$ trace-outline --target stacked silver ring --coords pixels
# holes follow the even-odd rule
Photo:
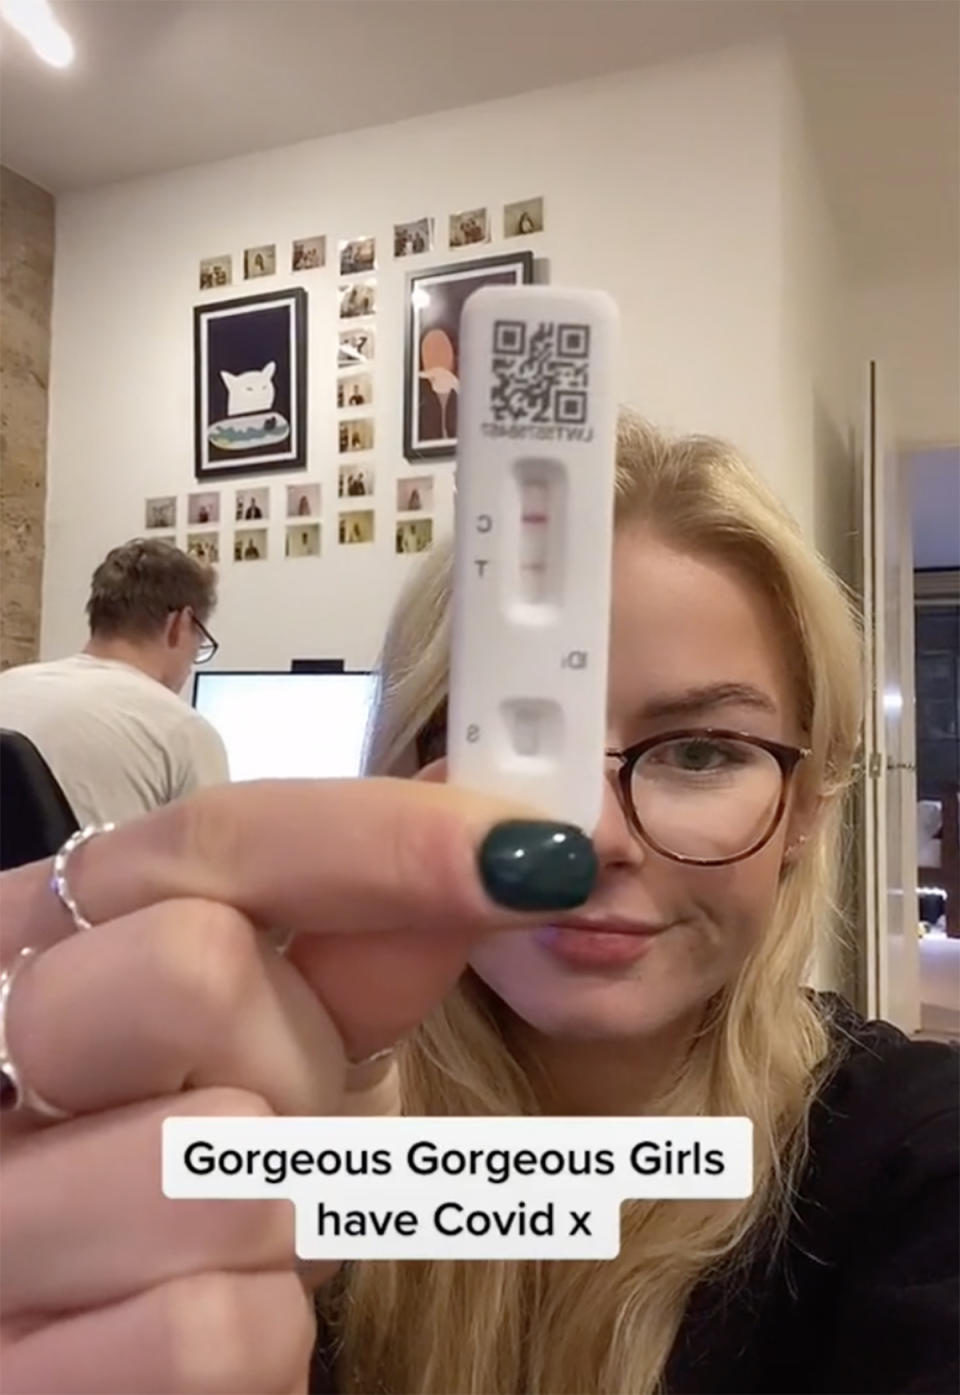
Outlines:
[[[7,1039],[7,1022],[9,1003],[14,984],[30,960],[39,954],[34,947],[28,946],[21,949],[10,966],[0,971],[0,1114],[24,1111],[52,1121],[62,1121],[71,1117],[69,1113],[50,1103],[28,1085],[11,1055]],[[70,859],[79,848],[95,837],[114,830],[113,824],[87,826],[72,835],[55,855],[50,883],[51,889],[69,915],[76,931],[93,929],[92,922],[84,915],[70,887],[68,877]],[[270,938],[276,952],[283,956],[293,937],[290,932],[271,931]],[[394,1050],[391,1046],[359,1061],[351,1061],[351,1065],[364,1066],[390,1056]]]
[[[29,961],[39,953],[34,947],[26,946],[21,949],[11,965],[0,972],[0,1112],[26,1111],[53,1121],[61,1121],[71,1117],[69,1113],[48,1102],[25,1081],[10,1052],[7,1037],[7,1021],[9,1004],[13,986]],[[70,888],[67,877],[69,862],[73,853],[92,838],[113,829],[113,824],[89,826],[73,834],[56,854],[50,884],[53,891],[70,916],[75,930],[91,929],[91,923],[82,913]]]

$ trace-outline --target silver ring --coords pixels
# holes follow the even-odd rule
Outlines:
[[[277,928],[266,931],[266,937],[271,947],[276,954],[281,957],[285,956],[294,938],[296,932]]]
[[[348,1065],[354,1068],[364,1067],[393,1055],[396,1050],[396,1046],[389,1046],[374,1053],[365,1058],[357,1060],[348,1057]]]
[[[67,881],[68,864],[71,857],[79,848],[96,836],[113,831],[115,826],[112,822],[101,825],[91,825],[77,831],[67,840],[56,854],[50,884],[53,891],[70,916],[76,930],[89,930],[93,928],[92,924],[82,913]]]
[[[57,1122],[71,1118],[71,1114],[51,1104],[26,1084],[13,1060],[8,1047],[6,1029],[7,1008],[13,985],[28,959],[36,956],[36,950],[31,947],[23,947],[10,967],[0,971],[0,1112],[5,1113],[28,1111]]]

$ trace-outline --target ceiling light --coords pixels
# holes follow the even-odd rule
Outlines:
[[[72,39],[56,18],[47,0],[0,0],[0,11],[6,21],[30,43],[36,53],[42,60],[55,67],[67,67],[73,60],[75,51]]]

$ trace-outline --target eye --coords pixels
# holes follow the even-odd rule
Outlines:
[[[691,740],[667,749],[667,758],[682,768],[693,771],[698,771],[713,768],[723,763],[725,754],[715,743],[703,740]]]
[[[655,747],[648,753],[647,764],[651,766],[660,766],[672,772],[695,775],[719,773],[743,766],[751,757],[750,748],[733,741],[710,738],[683,738]]]

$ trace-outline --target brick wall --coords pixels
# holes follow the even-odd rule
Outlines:
[[[46,483],[48,393],[54,242],[54,200],[51,195],[5,167],[0,168],[0,432],[0,668],[36,659],[39,647]]]

